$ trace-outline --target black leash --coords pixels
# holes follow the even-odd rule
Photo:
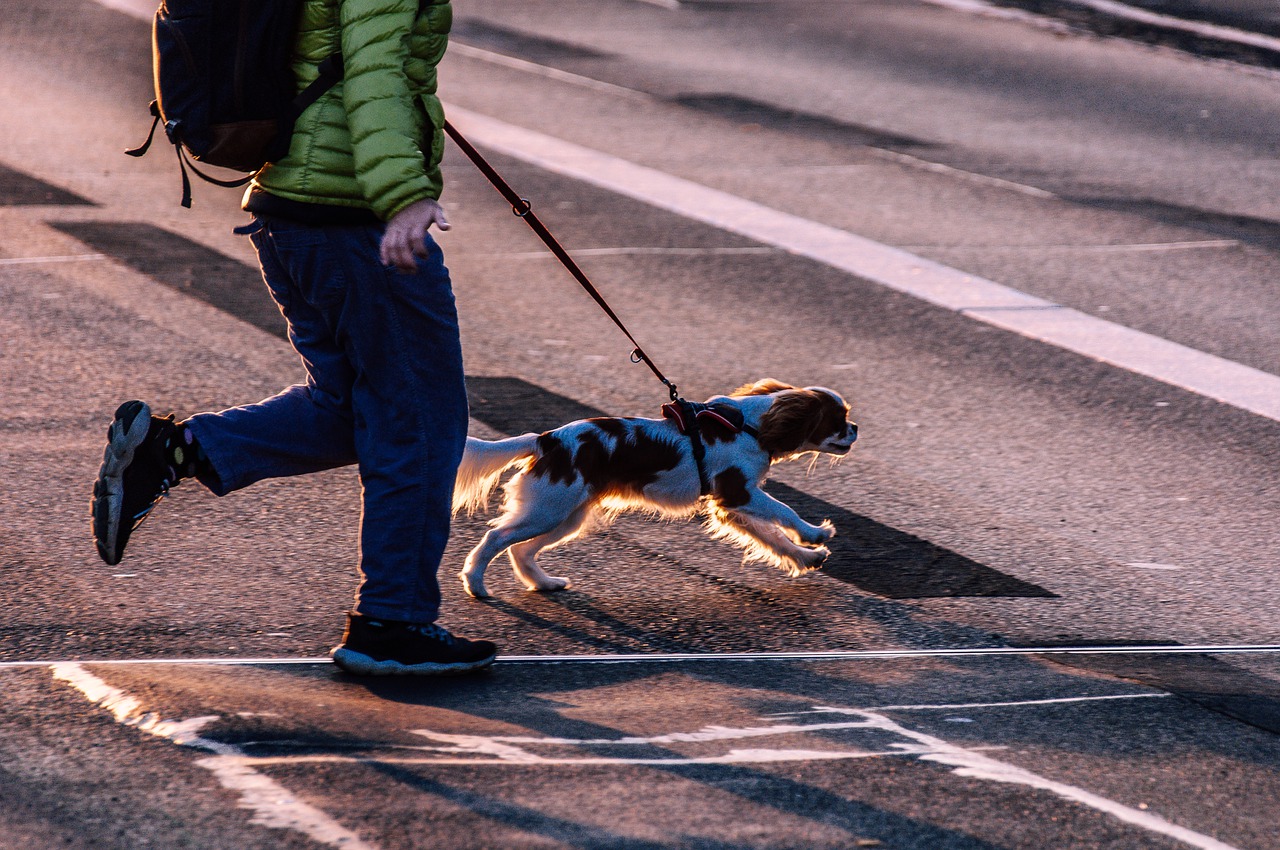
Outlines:
[[[518,194],[468,140],[447,120],[444,127],[447,134],[471,160],[512,207],[513,214],[523,219],[608,316],[622,331],[634,346],[631,356],[632,362],[644,363],[668,389],[672,400],[680,400],[676,385],[663,375],[586,275],[535,214],[529,201]]]

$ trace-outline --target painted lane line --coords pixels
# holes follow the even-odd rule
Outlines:
[[[1021,194],[1042,199],[1056,200],[1059,196],[1050,191],[1004,179],[981,174],[913,156],[899,152],[873,146],[866,146],[867,150],[877,157],[922,170],[954,177],[977,184],[1009,190]]]
[[[708,726],[694,732],[677,732],[654,736],[583,739],[522,735],[485,736],[479,740],[487,742],[485,752],[501,749],[504,756],[522,755],[518,748],[499,746],[513,744],[535,744],[577,746],[629,745],[642,746],[683,743],[702,743],[780,735],[869,728],[865,721],[835,723],[781,724],[743,728]],[[878,712],[912,710],[952,710],[958,708],[985,708],[1030,707],[1104,701],[1172,697],[1165,693],[1130,693],[1030,700],[955,704],[931,704],[863,707],[858,711]],[[427,747],[376,741],[348,741],[338,745],[330,744],[329,749],[447,752],[457,752],[456,748]],[[313,749],[316,745],[310,741],[269,740],[240,742],[241,750],[257,747],[283,748],[293,746]],[[258,763],[280,763],[321,758],[328,760],[346,758],[332,754],[319,756],[313,753],[303,756],[249,756]],[[810,717],[848,711],[819,706],[808,710],[766,716],[770,719]],[[422,763],[418,758],[351,756],[355,760],[371,760]],[[416,730],[415,734],[438,740],[441,734],[428,730]],[[895,750],[877,755],[900,755],[900,751]],[[1005,749],[1001,745],[974,749]],[[239,716],[253,716],[253,712],[241,712]],[[452,763],[436,759],[428,763]],[[456,744],[456,735],[449,738]]]
[[[78,663],[54,664],[53,677],[77,689],[92,703],[109,711],[121,724],[167,740],[178,745],[212,753],[210,757],[199,759],[194,763],[212,772],[222,786],[240,794],[240,806],[256,813],[249,823],[275,829],[291,829],[302,833],[319,843],[348,850],[378,850],[375,846],[364,841],[320,810],[300,800],[272,779],[254,769],[245,759],[244,753],[235,746],[202,737],[198,734],[202,728],[220,719],[217,715],[196,717],[181,721],[167,720],[152,711],[146,711],[138,699],[112,686],[86,670]]]
[[[482,758],[434,759],[381,759],[343,756],[253,757],[234,746],[198,736],[198,732],[219,716],[203,716],[181,721],[164,720],[154,712],[145,711],[137,698],[111,686],[76,663],[55,666],[53,676],[75,687],[93,703],[110,711],[120,723],[185,746],[215,753],[195,763],[211,771],[223,786],[240,793],[241,806],[255,811],[252,824],[299,831],[320,843],[352,850],[369,850],[373,848],[321,811],[298,799],[273,780],[253,768],[264,765],[315,762],[412,763],[416,764],[599,765],[745,764],[908,756],[952,767],[955,775],[1045,790],[1151,832],[1164,835],[1202,850],[1236,850],[1223,842],[1069,784],[1058,782],[969,748],[960,747],[935,736],[912,730],[874,711],[818,705],[813,711],[859,718],[845,723],[789,724],[747,728],[705,727],[699,732],[610,740],[461,735],[417,729],[414,733],[450,746],[435,749],[440,752],[476,754]],[[515,743],[582,746],[703,742],[838,730],[880,731],[908,740],[883,751],[841,751],[782,749],[732,749],[722,754],[698,758],[635,759],[599,757],[587,758],[543,757]]]
[[[863,710],[880,712],[889,711],[944,710],[1059,705],[1118,700],[1125,700],[1172,697],[1172,694],[1160,692],[1145,692],[1119,694],[1053,698],[1029,700],[971,703],[949,704],[931,704],[897,705],[870,707]],[[829,708],[822,707],[812,710],[816,713],[829,712]]]
[[[0,259],[0,266],[4,266],[71,262],[92,261],[107,259],[107,254],[92,253],[83,254],[56,256],[8,258]]]
[[[1035,647],[984,647],[947,649],[831,651],[809,652],[705,653],[680,653],[658,654],[499,656],[498,661],[512,664],[571,663],[592,664],[710,661],[829,661],[896,660],[922,658],[952,658],[1071,654],[1107,654],[1132,655],[1280,653],[1280,645],[1198,645]]]
[[[95,0],[101,5],[107,8],[122,12],[140,20],[151,22],[156,14],[158,3],[154,0]]]
[[[407,764],[427,766],[479,766],[538,767],[619,765],[679,766],[828,761],[873,758],[909,757],[950,767],[956,776],[1015,785],[1048,792],[1138,828],[1173,839],[1202,850],[1237,850],[1221,841],[1170,822],[1151,812],[1133,808],[1074,785],[1060,782],[988,755],[986,751],[1003,747],[963,747],[900,724],[876,710],[815,705],[812,713],[850,717],[849,721],[743,727],[708,726],[694,732],[675,732],[651,736],[604,738],[458,734],[425,729],[410,731],[444,746],[419,748],[441,754],[437,757],[382,757],[366,755],[313,754],[294,756],[241,757],[244,767],[320,763]],[[834,732],[871,733],[900,739],[871,749],[813,750],[809,749],[733,748],[700,756],[677,753],[663,758],[596,755],[583,757],[555,754],[558,749],[646,746],[701,745],[755,738],[822,733],[825,740]],[[536,752],[533,747],[550,748],[551,754]],[[1117,695],[1111,698],[1142,697],[1138,695]]]
[[[1053,780],[1012,764],[1001,761],[970,748],[960,747],[935,736],[909,729],[882,715],[867,711],[831,709],[838,712],[861,716],[877,724],[883,731],[901,736],[931,751],[919,756],[920,760],[942,764],[953,768],[953,773],[959,776],[1022,786],[1050,792],[1062,798],[1095,809],[1123,822],[1179,841],[1201,850],[1238,850],[1232,846],[1206,835],[1172,823],[1151,812],[1133,808],[1078,787]]]
[[[1154,12],[1110,0],[1066,0],[1071,3],[1135,22],[1153,25],[1228,42],[1280,52],[1280,39],[1262,34],[1220,25],[1188,20]],[[1029,12],[997,6],[981,0],[920,0],[925,3],[964,12],[1021,21],[1031,20],[1052,22],[1055,29],[1071,29],[1067,24]]]
[[[595,256],[605,257],[616,256],[713,256],[766,255],[779,254],[782,250],[772,247],[757,246],[749,247],[693,248],[633,247],[568,249],[574,257]],[[554,259],[554,255],[544,250],[531,252],[491,253],[484,256],[502,258],[539,260],[544,259]]]
[[[644,166],[454,106],[450,108],[451,119],[477,144],[536,166],[790,252],[1001,329],[1071,351],[1280,422],[1280,377],[1257,369],[1095,317],[836,228],[784,212]],[[1008,311],[1008,307],[1038,307],[1042,310]]]
[[[761,764],[792,762],[835,761],[890,757],[918,754],[898,750],[881,752],[863,751],[834,751],[766,748],[762,749],[732,749],[717,756],[653,758],[633,757],[547,757],[534,755],[518,758],[499,756],[468,758],[457,758],[353,756],[326,754],[291,756],[240,756],[237,762],[247,766],[288,766],[311,763],[328,764],[411,765],[420,766],[509,766],[518,765],[541,766],[679,766]]]
[[[1146,23],[1247,46],[1280,52],[1280,39],[1231,27],[1183,19],[1138,8],[1111,0],[1069,0],[1075,4],[1137,22]]]
[[[623,664],[689,662],[760,662],[793,661],[806,662],[1019,656],[1028,655],[1091,654],[1148,655],[1207,654],[1280,654],[1280,645],[1215,645],[1110,646],[988,647],[907,650],[901,649],[834,651],[712,653],[651,653],[604,655],[500,655],[495,664]],[[56,666],[65,664],[107,666],[170,665],[181,666],[258,666],[327,665],[333,663],[329,657],[200,657],[186,658],[161,657],[147,658],[54,659],[0,662],[0,669],[18,669]]]
[[[654,100],[651,96],[644,92],[609,83],[518,58],[469,45],[452,38],[449,44],[448,51],[465,57],[577,86],[629,99]]]
[[[1174,251],[1206,249],[1221,249],[1242,247],[1242,242],[1234,239],[1216,239],[1151,243],[1140,243],[1105,245],[1072,245],[1066,244],[1044,245],[934,245],[902,246],[902,250],[915,251],[959,251],[964,250],[999,251],[1107,253],[1151,252],[1160,253]]]

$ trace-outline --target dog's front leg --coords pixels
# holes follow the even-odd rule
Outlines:
[[[778,526],[796,538],[800,543],[811,546],[819,546],[831,540],[837,532],[830,520],[825,520],[819,525],[813,525],[799,516],[794,509],[760,489],[753,489],[749,491],[749,501],[744,505],[736,506],[734,510]]]

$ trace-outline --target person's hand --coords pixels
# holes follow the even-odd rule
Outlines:
[[[428,255],[425,240],[429,228],[434,224],[442,231],[447,231],[451,227],[440,204],[435,200],[427,198],[404,208],[388,222],[380,247],[381,262],[407,273],[415,271],[417,258],[424,258]]]

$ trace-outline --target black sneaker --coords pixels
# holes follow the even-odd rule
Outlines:
[[[341,644],[330,653],[336,665],[346,672],[361,675],[452,675],[479,670],[489,666],[496,659],[497,647],[490,641],[473,641],[457,637],[438,625],[379,620],[357,615],[348,615],[348,625]]]
[[[177,430],[172,415],[164,418],[151,416],[149,406],[140,400],[124,402],[115,412],[115,418],[108,430],[108,442],[101,468],[94,486],[92,505],[93,529],[99,554],[108,565],[119,563],[131,534],[150,513],[153,507],[178,481],[178,473],[166,460],[166,447]]]

